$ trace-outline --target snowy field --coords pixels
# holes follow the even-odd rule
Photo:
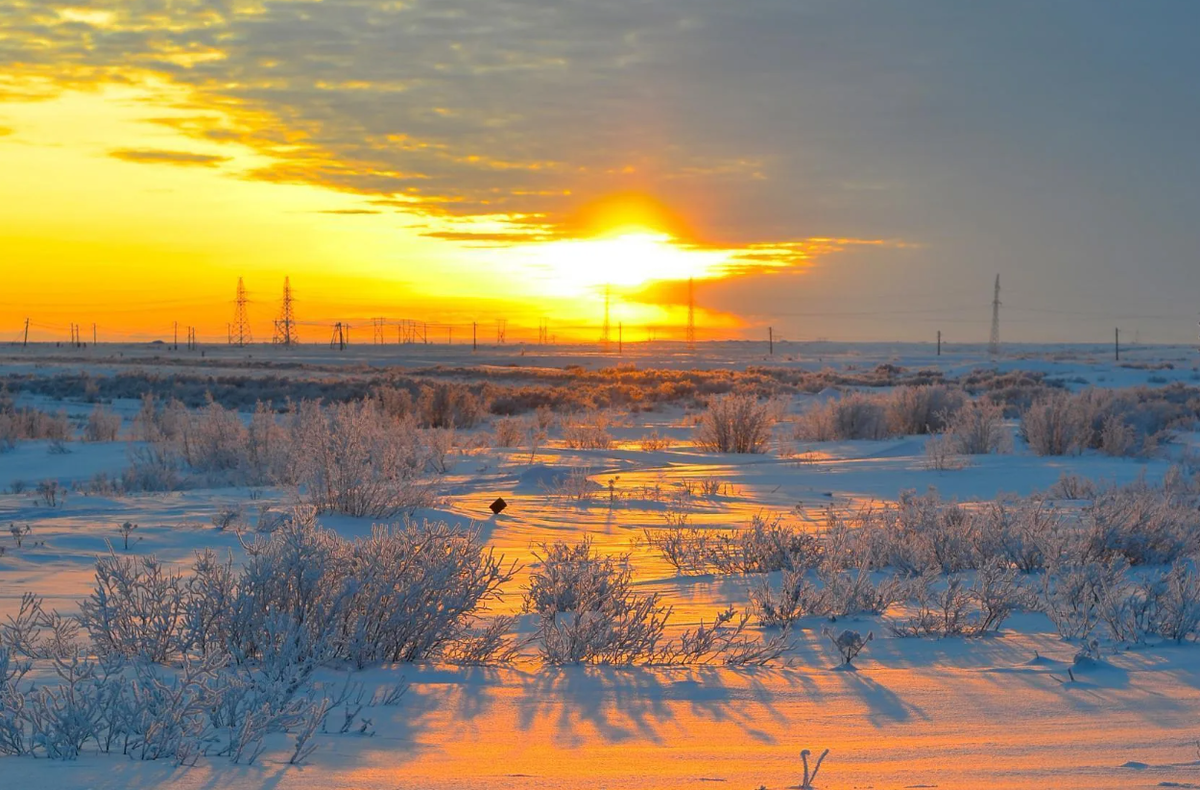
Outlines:
[[[265,422],[286,433],[296,414],[252,415],[253,399],[235,415],[239,430],[213,439],[238,392],[318,392],[330,402],[335,388],[417,387],[376,439],[406,435],[422,462],[396,461],[407,500],[383,518],[325,505],[315,519],[344,540],[368,539],[374,524],[430,521],[472,531],[509,569],[463,625],[476,635],[501,618],[507,648],[472,661],[444,645],[404,662],[354,663],[327,657],[305,674],[296,698],[336,700],[309,740],[313,751],[292,763],[299,723],[266,727],[256,759],[222,753],[220,731],[198,735],[199,752],[136,760],[90,737],[74,759],[49,760],[46,747],[0,758],[0,787],[87,788],[782,788],[802,785],[801,750],[828,751],[814,788],[1200,788],[1200,650],[1194,629],[1172,639],[1138,619],[1125,600],[1146,601],[1151,579],[1162,579],[1161,610],[1200,606],[1169,584],[1196,584],[1193,556],[1200,539],[1197,434],[1200,356],[1191,346],[1108,348],[1096,346],[1011,346],[995,361],[978,347],[827,343],[703,343],[694,353],[679,345],[630,343],[617,355],[588,347],[427,345],[176,350],[154,345],[0,348],[7,411],[64,414],[71,434],[57,438],[13,438],[0,453],[0,621],[0,645],[20,630],[22,595],[40,595],[43,611],[74,617],[96,586],[97,556],[156,557],[167,570],[189,575],[197,552],[208,548],[240,567],[314,499],[315,473],[293,470],[294,457],[262,460]],[[936,511],[987,514],[998,500],[1053,514],[1067,536],[1097,520],[1095,503],[1154,522],[1154,548],[1091,544],[1093,566],[1121,571],[1119,610],[1111,595],[1075,631],[1047,611],[1048,588],[1083,566],[1073,539],[1062,537],[1058,562],[1038,537],[1036,567],[1001,569],[1015,588],[1002,623],[973,635],[977,607],[964,605],[965,632],[903,634],[923,613],[946,617],[935,605],[956,582],[975,590],[991,556],[976,548],[939,548],[936,563],[903,567],[904,536],[826,572],[834,521],[861,535],[878,529],[908,490]],[[547,572],[548,547],[587,537],[595,557],[615,556],[629,574],[629,594],[670,610],[659,644],[688,639],[730,607],[748,616],[737,645],[765,647],[762,661],[735,662],[718,649],[683,659],[548,660],[545,631],[574,613],[538,611],[527,594]],[[844,438],[834,405],[863,397],[863,414],[891,424],[896,392],[935,386],[955,411],[992,398],[983,452],[930,451],[929,442],[957,440],[952,420],[931,436],[872,425],[876,438]],[[755,522],[812,551],[811,563],[792,552],[770,568],[671,563],[660,540],[673,536],[699,557],[706,536],[723,536],[725,556]],[[616,367],[629,371],[710,371],[694,391],[667,396],[656,378],[629,404],[574,411],[535,406],[539,398],[571,398]],[[765,622],[757,601],[792,584],[832,597],[830,578],[884,587],[907,584],[873,611],[799,610],[787,627]],[[741,397],[743,386],[765,433],[755,453],[721,453],[697,443],[714,402]],[[1094,389],[1141,394],[1095,407],[1096,436],[1054,454],[1038,454],[1021,425],[1036,418],[1067,421]],[[105,382],[123,377],[129,385],[222,389],[216,405],[180,407],[193,428],[179,429],[162,395],[149,407],[135,397],[106,397]],[[10,662],[30,665],[0,698],[0,754],[16,691],[59,683],[47,625],[35,650],[12,647]],[[434,409],[418,390],[427,384],[478,394],[480,413],[450,429],[414,422]],[[830,637],[846,630],[873,637],[848,666]],[[145,672],[177,677],[183,658],[175,652]],[[524,388],[508,417],[493,412],[508,388]],[[100,650],[86,627],[71,640],[89,658]],[[250,656],[227,672],[253,674],[260,659]],[[289,437],[285,455],[319,454]],[[1064,413],[1036,412],[1053,397],[1062,398]],[[746,369],[784,372],[742,383]],[[403,682],[409,689],[397,699],[381,699]],[[498,516],[488,506],[500,496],[508,505]],[[116,435],[96,427],[102,412]]]

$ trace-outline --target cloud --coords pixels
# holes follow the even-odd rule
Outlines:
[[[315,213],[338,215],[376,215],[384,213],[378,210],[364,209],[332,209],[330,210],[322,210]]]
[[[109,152],[109,156],[123,161],[146,164],[167,164],[183,166],[191,166],[214,167],[224,162],[229,161],[229,157],[188,152],[152,149],[117,149]]]
[[[14,134],[15,130],[9,127],[0,126],[0,137],[10,136]]]

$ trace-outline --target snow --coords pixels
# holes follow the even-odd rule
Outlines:
[[[614,788],[786,787],[798,784],[800,749],[830,750],[817,787],[1112,788],[1200,785],[1195,742],[1200,732],[1200,645],[1142,647],[1106,656],[1103,665],[1066,675],[1078,646],[1063,642],[1041,614],[1019,614],[996,636],[970,640],[892,639],[876,617],[838,624],[876,636],[847,672],[815,619],[804,620],[784,665],[757,669],[543,667],[529,655],[510,667],[387,666],[360,673],[368,689],[405,677],[413,686],[398,706],[373,710],[375,736],[327,735],[305,766],[286,765],[289,749],[280,739],[253,767],[205,759],[192,769],[90,754],[73,763],[0,757],[1,787],[92,788],[431,788]],[[749,580],[737,577],[680,577],[638,538],[644,529],[663,526],[668,499],[644,493],[713,478],[729,485],[720,495],[695,499],[691,524],[740,527],[758,512],[789,513],[816,526],[827,506],[849,509],[933,486],[944,497],[973,502],[1049,489],[1064,472],[1119,483],[1161,479],[1172,460],[1113,459],[1097,455],[1041,459],[1025,451],[974,458],[965,469],[937,473],[927,468],[922,437],[802,445],[796,457],[712,455],[691,448],[682,408],[628,415],[612,450],[572,450],[550,440],[531,463],[527,449],[473,449],[459,456],[442,483],[446,504],[419,516],[480,525],[490,546],[523,566],[495,611],[516,613],[538,542],[590,536],[602,552],[630,552],[638,586],[672,603],[676,628],[693,625],[731,604],[745,606]],[[113,544],[120,553],[119,522],[138,523],[131,552],[182,565],[201,547],[245,557],[236,535],[212,525],[222,507],[287,508],[295,493],[284,489],[200,489],[112,498],[72,492],[58,508],[36,501],[37,481],[85,482],[101,472],[116,476],[128,463],[126,443],[69,443],[70,454],[54,455],[46,442],[27,442],[0,456],[0,491],[24,480],[25,492],[0,494],[0,524],[29,523],[33,530],[19,550],[4,535],[0,560],[0,618],[15,611],[23,592],[33,590],[65,614],[90,590],[93,558]],[[0,350],[0,375],[87,370],[92,376],[137,370],[352,375],[384,366],[494,365],[602,367],[615,361],[586,347],[487,349],[474,356],[467,347],[327,348],[212,350],[203,358],[146,346],[78,350],[46,348]],[[960,375],[988,363],[984,348],[951,346],[941,358],[927,345],[777,344],[775,358],[766,359],[764,343],[703,344],[694,357],[681,347],[630,345],[627,361],[643,367],[742,367],[766,363],[815,369],[890,363]],[[1103,346],[1008,348],[999,370],[1037,370],[1078,387],[1196,382],[1196,352],[1186,347],[1133,347],[1119,366]],[[585,469],[594,484],[590,502],[553,494],[572,469]],[[331,515],[321,522],[347,537],[369,534],[370,521]],[[668,449],[644,452],[635,440],[653,429],[678,442]],[[91,406],[40,400],[36,405],[85,416]],[[499,495],[510,507],[497,517],[486,508]]]

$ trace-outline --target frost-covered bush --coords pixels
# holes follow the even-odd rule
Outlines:
[[[793,427],[794,439],[801,441],[819,441],[877,439],[887,438],[888,431],[884,405],[879,399],[856,392],[848,392],[839,398],[815,405],[796,418]]]
[[[841,657],[844,666],[850,666],[852,662],[873,638],[873,633],[869,632],[865,637],[857,631],[846,629],[837,633],[825,627],[822,632],[838,652]]]
[[[1014,569],[999,561],[993,561],[980,568],[973,583],[969,585],[957,574],[948,575],[943,583],[928,575],[911,583],[909,595],[916,611],[907,618],[897,619],[889,623],[889,629],[898,637],[927,637],[979,636],[999,629],[1012,612],[1026,603],[1026,597]]]
[[[80,618],[98,653],[162,663],[183,656],[231,655],[236,662],[257,661],[264,665],[285,654],[315,665],[336,659],[362,666],[387,662],[405,662],[431,658],[466,630],[471,617],[494,596],[513,571],[483,546],[476,533],[436,523],[376,527],[369,539],[345,540],[319,527],[310,512],[300,511],[277,530],[247,545],[249,560],[240,570],[206,552],[198,554],[189,576],[167,572],[152,558],[103,557],[98,560],[96,586],[92,596],[81,604]]]
[[[766,452],[775,420],[769,403],[761,402],[751,395],[731,394],[712,399],[708,408],[700,417],[695,430],[695,444],[708,452],[749,454]]]
[[[32,440],[48,440],[60,442],[70,441],[72,435],[71,423],[65,411],[61,410],[53,414],[30,407],[14,407],[10,399],[4,398],[0,403],[0,451],[10,448],[17,442]]]
[[[494,434],[493,443],[496,448],[512,448],[521,446],[530,427],[530,421],[524,418],[512,417],[501,417],[493,421]]]
[[[966,401],[963,391],[940,385],[898,387],[883,397],[886,426],[890,435],[915,435],[940,432],[950,425]]]
[[[789,645],[786,633],[763,640],[752,640],[744,634],[750,615],[737,616],[732,608],[722,613],[712,622],[684,632],[678,640],[665,641],[664,635],[671,611],[656,594],[634,593],[627,555],[605,557],[596,553],[587,539],[576,545],[561,543],[539,546],[537,567],[531,575],[526,595],[526,609],[538,615],[537,643],[543,660],[549,664],[707,664],[750,665],[765,664],[778,657]]]
[[[837,565],[835,554],[827,553],[814,574],[805,568],[784,569],[778,588],[773,587],[767,579],[758,580],[750,589],[751,608],[764,626],[787,626],[805,616],[819,616],[834,620],[851,616],[883,614],[890,606],[904,598],[905,582],[897,575],[874,580],[868,562],[857,568],[842,568]]]
[[[756,514],[747,527],[733,531],[683,525],[657,529],[645,529],[643,534],[646,544],[657,550],[680,574],[717,573],[723,575],[765,573],[795,567],[809,568],[819,561],[819,540],[801,526],[785,522],[782,518]]]
[[[606,412],[591,410],[572,415],[562,420],[563,439],[567,446],[573,449],[602,450],[611,448],[614,441],[610,431],[611,417]]]
[[[632,592],[632,575],[627,556],[603,557],[594,552],[589,539],[575,545],[560,543],[541,546],[536,570],[531,574],[526,595],[526,608],[539,614],[537,637],[542,658],[549,664],[616,664],[653,663],[661,657],[663,637],[669,611],[656,594],[640,595]]]
[[[122,424],[121,417],[100,404],[96,404],[90,414],[84,428],[83,436],[86,442],[109,442],[116,441]]]
[[[954,451],[963,455],[982,455],[1007,452],[1012,450],[1012,437],[1004,422],[1004,413],[1001,407],[986,399],[970,400],[948,420],[945,429],[945,434],[948,438]]]
[[[1038,456],[1057,456],[1075,454],[1083,450],[1087,445],[1089,427],[1086,416],[1079,411],[1073,396],[1064,392],[1055,392],[1037,400],[1021,415],[1020,435]]]
[[[424,427],[469,429],[478,424],[486,413],[486,407],[482,400],[464,384],[449,382],[436,382],[432,384],[422,385],[415,408]]]
[[[420,434],[412,420],[394,421],[384,418],[374,400],[333,404],[323,408],[313,401],[301,404],[296,415],[295,444],[298,452],[296,476],[309,502],[320,512],[336,512],[359,517],[387,518],[433,504],[435,498],[432,485],[421,477],[428,459]]]
[[[1082,550],[1086,559],[1104,562],[1116,557],[1123,558],[1133,565],[1154,565],[1169,564],[1182,557],[1196,554],[1200,549],[1200,515],[1195,498],[1171,496],[1164,488],[1139,484],[1110,489],[1101,493],[1084,509],[1082,518],[1084,533]]]

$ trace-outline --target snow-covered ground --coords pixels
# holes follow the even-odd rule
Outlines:
[[[370,689],[405,677],[413,686],[398,706],[371,710],[374,735],[320,735],[317,751],[301,766],[288,765],[282,735],[252,767],[207,759],[190,768],[91,753],[74,762],[0,757],[0,788],[614,788],[787,787],[799,784],[799,750],[831,750],[817,788],[1087,788],[1200,787],[1200,644],[1116,651],[1098,668],[1066,674],[1078,646],[1061,640],[1043,614],[1020,613],[995,636],[973,639],[893,639],[878,617],[841,624],[876,635],[852,670],[842,669],[816,618],[805,619],[783,661],[764,668],[545,667],[529,652],[511,666],[481,668],[417,665],[369,669],[359,677]],[[644,529],[663,526],[671,492],[690,482],[720,480],[720,494],[692,498],[686,508],[691,524],[739,528],[758,513],[780,514],[818,526],[827,507],[850,510],[916,489],[971,503],[1047,490],[1065,473],[1117,483],[1161,479],[1182,447],[1167,447],[1155,458],[1037,457],[1020,446],[1012,454],[975,457],[963,470],[931,471],[921,437],[773,446],[765,455],[714,455],[691,446],[691,415],[675,406],[621,417],[613,450],[571,450],[552,437],[531,458],[527,449],[464,448],[439,483],[445,504],[420,516],[478,525],[490,546],[523,566],[494,610],[516,614],[538,543],[591,537],[601,552],[630,552],[638,589],[660,593],[674,608],[674,628],[690,627],[731,605],[747,606],[747,577],[681,576],[640,539]],[[184,566],[201,547],[245,557],[237,536],[213,525],[221,510],[240,506],[251,521],[263,510],[287,510],[296,493],[285,489],[208,488],[115,497],[69,492],[62,503],[49,507],[34,491],[38,481],[84,482],[103,472],[117,477],[128,462],[129,445],[124,442],[69,443],[63,455],[44,442],[22,442],[0,458],[0,524],[30,524],[21,546],[0,538],[0,619],[15,612],[24,591],[35,591],[65,614],[91,591],[93,559],[111,543],[123,554],[119,523],[136,522],[130,551]],[[356,375],[385,366],[610,366],[741,369],[749,365],[868,369],[880,364],[939,369],[955,377],[989,364],[985,348],[914,346],[779,343],[770,357],[763,343],[702,344],[694,355],[681,346],[629,344],[622,359],[587,348],[396,347],[208,349],[204,357],[150,346],[0,349],[0,375],[85,371],[94,376],[126,371]],[[1188,347],[1134,347],[1117,364],[1109,347],[1010,347],[994,368],[1042,372],[1075,388],[1198,383],[1198,353]],[[554,492],[554,480],[580,469],[597,485],[593,496],[582,501]],[[371,520],[329,515],[321,522],[346,537],[370,534]],[[19,401],[84,417],[91,405],[38,398]],[[641,450],[637,440],[653,430],[670,440],[666,449]],[[499,517],[487,510],[498,495],[510,505]],[[133,401],[116,405],[128,418],[138,406]]]

